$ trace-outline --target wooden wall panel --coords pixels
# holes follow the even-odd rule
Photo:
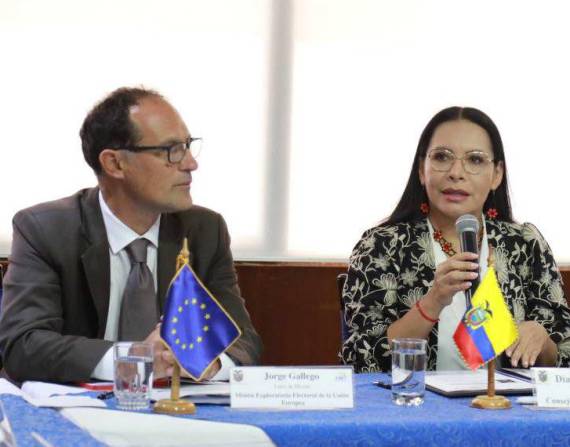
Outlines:
[[[237,267],[239,283],[254,325],[264,342],[264,352],[261,363],[275,365],[329,365],[338,363],[337,353],[340,346],[340,334],[339,303],[336,285],[336,275],[347,270],[345,264],[293,263],[253,263],[237,262]]]

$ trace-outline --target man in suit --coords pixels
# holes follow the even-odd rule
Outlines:
[[[207,378],[225,379],[234,364],[255,364],[259,358],[262,344],[253,327],[238,288],[227,229],[223,218],[215,212],[192,204],[190,189],[193,171],[198,167],[193,149],[198,140],[192,137],[178,112],[158,92],[137,88],[121,88],[112,93],[95,106],[86,118],[80,132],[84,157],[97,176],[98,187],[81,191],[70,197],[34,206],[17,213],[13,221],[13,241],[9,267],[4,280],[4,300],[0,322],[0,346],[7,374],[15,381],[36,380],[65,382],[112,378],[112,343],[121,339],[121,321],[130,311],[122,307],[132,260],[128,245],[142,237],[146,246],[146,263],[154,281],[151,300],[144,303],[156,309],[140,323],[145,339],[155,345],[155,375],[162,376],[171,374],[174,360],[171,352],[160,342],[158,320],[163,308],[166,291],[175,271],[176,257],[186,236],[190,242],[191,264],[199,277],[241,328],[242,336],[208,371]]]

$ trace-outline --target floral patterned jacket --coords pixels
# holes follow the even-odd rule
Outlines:
[[[387,328],[409,311],[412,306],[425,295],[433,284],[435,268],[435,261],[426,219],[388,226],[380,225],[365,232],[351,254],[347,280],[342,291],[349,336],[342,346],[340,355],[344,363],[352,364],[357,372],[386,371],[392,367],[387,336]],[[568,366],[570,362],[570,313],[562,287],[562,280],[549,247],[537,229],[530,223],[520,224],[489,220],[485,223],[489,245],[494,248],[496,273],[503,293],[516,321],[535,320],[544,327],[558,346],[559,353],[557,361],[558,366]],[[436,323],[428,338],[428,370],[436,369],[438,328]]]

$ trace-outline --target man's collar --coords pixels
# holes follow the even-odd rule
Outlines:
[[[113,254],[116,254],[136,239],[141,238],[146,238],[156,247],[158,247],[158,240],[161,215],[157,219],[145,234],[140,235],[133,230],[120,220],[111,210],[106,203],[102,195],[101,191],[99,191],[99,203],[101,208],[103,219],[107,234],[109,245]]]

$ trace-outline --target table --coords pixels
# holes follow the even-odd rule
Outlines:
[[[427,391],[424,404],[419,407],[399,407],[391,403],[391,391],[375,387],[372,381],[387,377],[376,374],[357,374],[355,378],[355,388],[356,404],[354,409],[342,411],[290,412],[241,412],[225,407],[207,407],[199,409],[198,416],[217,421],[250,423],[262,428],[277,445],[314,446],[353,445],[409,446],[413,445],[432,446],[476,445],[511,446],[538,446],[545,445],[570,446],[570,411],[542,410],[532,410],[515,403],[516,398],[510,397],[514,407],[509,410],[478,410],[470,407],[471,398],[448,398]]]
[[[470,409],[471,398],[447,398],[427,391],[425,403],[419,407],[404,408],[391,404],[390,391],[373,386],[372,381],[385,377],[379,374],[355,374],[355,408],[350,410],[332,411],[267,411],[235,410],[222,406],[199,406],[196,415],[188,417],[214,421],[250,424],[262,428],[278,446],[330,446],[343,445],[370,446],[374,445],[389,446],[419,445],[424,446],[485,445],[502,446],[570,446],[570,411],[558,410],[531,410],[513,402],[513,409],[496,411]],[[79,438],[78,429],[53,410],[39,409],[28,409],[30,413],[41,412],[43,417],[36,420],[34,429],[59,447],[67,445],[100,445],[90,437]],[[27,404],[22,401],[16,405],[12,396],[2,396],[5,407],[15,405],[15,412],[7,409],[14,426],[30,422],[30,414],[18,414],[20,407]],[[27,443],[23,428],[19,427],[15,431],[21,446],[37,444]],[[60,427],[62,433],[57,433],[53,428],[54,424]],[[114,402],[110,400],[110,406],[114,407]]]
[[[77,426],[59,414],[57,410],[46,408],[37,408],[29,404],[20,397],[9,395],[0,395],[0,399],[7,415],[16,439],[18,447],[25,447],[29,446],[38,447],[38,442],[30,435],[35,431],[55,446],[59,447],[68,446],[99,447],[104,445]]]

